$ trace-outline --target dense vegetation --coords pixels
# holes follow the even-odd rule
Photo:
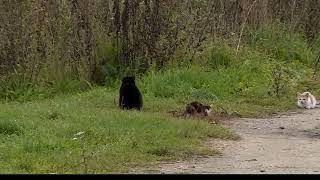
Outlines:
[[[110,85],[116,80],[127,74],[143,75],[151,71],[166,70],[174,66],[181,67],[186,67],[191,64],[204,65],[202,60],[206,59],[213,70],[246,64],[250,61],[257,65],[269,61],[277,63],[298,61],[309,67],[315,63],[319,44],[315,43],[320,24],[317,18],[319,14],[318,8],[320,1],[314,0],[307,1],[287,0],[256,0],[252,1],[244,0],[231,1],[207,0],[181,0],[177,1],[157,0],[103,0],[91,1],[69,0],[41,0],[33,1],[3,0],[0,6],[0,79],[1,83],[0,96],[8,100],[27,100],[35,94],[43,96],[48,95],[48,90],[52,93],[86,89],[96,85]],[[260,56],[259,51],[265,57],[263,62],[251,58],[255,56]],[[251,54],[245,52],[248,47]]]

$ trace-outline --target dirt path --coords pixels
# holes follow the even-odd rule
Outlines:
[[[159,167],[161,173],[197,173],[208,173],[213,174],[217,173],[224,174],[279,174],[320,174],[320,131],[308,131],[320,126],[320,108],[314,110],[304,111],[300,113],[294,113],[283,115],[278,115],[269,119],[240,119],[232,120],[228,126],[237,132],[241,136],[241,140],[237,141],[220,141],[214,140],[207,145],[220,150],[222,154],[218,156],[207,158],[196,158],[187,162],[179,162],[168,164],[164,164]]]

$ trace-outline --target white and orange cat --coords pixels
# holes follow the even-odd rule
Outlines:
[[[297,106],[301,108],[312,109],[317,108],[317,105],[320,103],[317,103],[317,101],[314,95],[313,96],[310,92],[306,92],[300,93],[298,91],[297,96]]]

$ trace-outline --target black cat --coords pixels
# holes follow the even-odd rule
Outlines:
[[[120,88],[119,95],[119,105],[121,109],[134,109],[141,110],[143,105],[142,95],[141,93],[135,84],[135,78],[133,77],[124,77],[122,80],[122,84]]]

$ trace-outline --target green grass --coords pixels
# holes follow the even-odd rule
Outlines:
[[[172,102],[163,104],[157,100],[155,104],[147,107],[151,109],[168,108],[178,110],[183,110],[185,104],[195,100],[214,105],[216,111],[221,112],[225,110],[230,114],[234,114],[243,117],[263,117],[277,112],[290,110],[295,108],[295,94],[298,89],[305,89],[302,87],[297,88],[293,86],[288,87],[283,95],[279,98],[271,94],[272,90],[269,84],[270,82],[267,76],[265,76],[263,70],[255,68],[252,64],[245,64],[240,66],[236,69],[231,67],[226,69],[213,70],[209,70],[200,67],[194,66],[187,68],[176,69],[155,73],[151,73],[144,77],[138,84],[144,94],[148,95],[154,99],[165,99],[165,102],[169,100]],[[300,78],[296,78],[295,83],[300,82]],[[265,65],[261,63],[260,65]]]
[[[132,111],[120,111],[113,100],[117,95],[117,91],[100,88],[94,90],[69,97],[60,96],[52,99],[35,101],[23,103],[13,102],[0,104],[0,173],[102,173],[127,172],[131,167],[161,160],[169,160],[186,158],[192,155],[202,155],[215,154],[214,150],[209,151],[201,146],[201,142],[207,138],[237,139],[236,135],[227,129],[201,121],[189,120],[172,118],[167,112],[172,107],[179,107],[179,102],[170,99],[164,100],[160,99],[156,101],[151,97],[145,96],[145,108],[142,112]],[[75,136],[78,132],[85,132],[81,136]],[[171,105],[166,107],[166,103]]]
[[[0,134],[5,135],[10,135],[14,134],[18,135],[22,134],[22,128],[17,124],[16,120],[3,118],[0,118]]]

